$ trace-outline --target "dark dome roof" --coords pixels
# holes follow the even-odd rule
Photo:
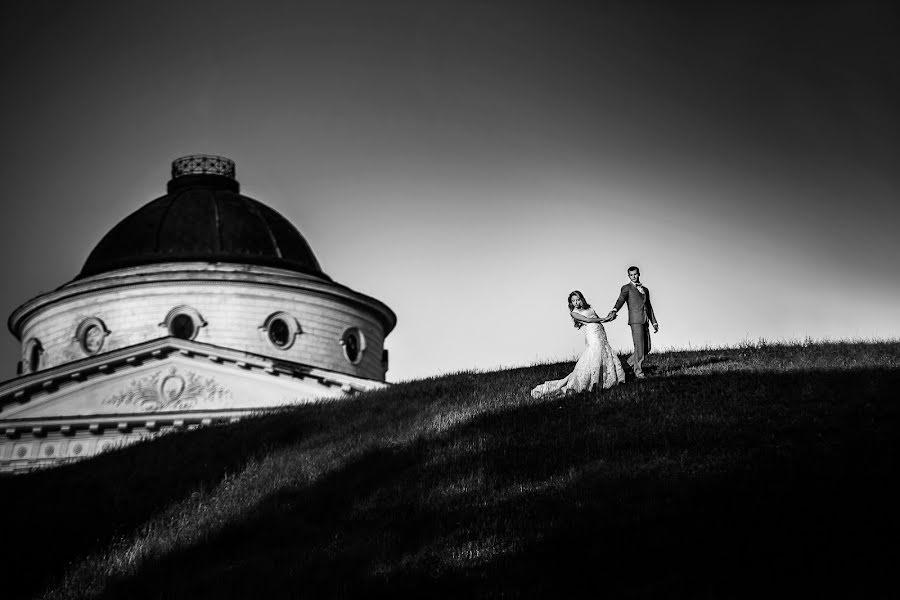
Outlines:
[[[222,262],[270,266],[310,274],[327,279],[307,242],[290,222],[274,210],[255,200],[239,193],[239,184],[234,178],[234,162],[220,157],[196,155],[174,161],[167,194],[148,203],[124,219],[108,232],[90,254],[77,279],[121,268],[164,262],[181,261]]]

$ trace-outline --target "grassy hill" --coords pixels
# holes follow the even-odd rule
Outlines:
[[[655,596],[746,597],[777,594],[870,597],[886,586],[896,591],[895,571],[900,560],[897,478],[900,440],[900,343],[768,344],[651,355],[652,377],[610,390],[549,401],[532,400],[527,391],[542,380],[564,376],[571,362],[484,373],[462,373],[406,383],[348,401],[322,403],[269,414],[230,425],[171,435],[63,468],[0,479],[1,597],[197,598],[395,595],[440,596],[557,596],[583,589],[590,596],[631,597]]]

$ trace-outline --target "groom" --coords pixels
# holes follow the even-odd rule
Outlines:
[[[628,322],[631,328],[634,346],[634,353],[628,358],[627,362],[634,367],[635,378],[644,378],[642,364],[646,354],[650,352],[651,347],[648,323],[652,325],[655,334],[658,330],[658,326],[651,303],[649,290],[640,281],[640,271],[638,267],[632,266],[627,270],[630,282],[622,287],[620,294],[613,308],[607,318],[615,318],[617,312],[626,302],[628,307]]]

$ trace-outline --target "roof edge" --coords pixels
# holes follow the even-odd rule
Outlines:
[[[193,262],[152,263],[142,266],[133,266],[114,271],[103,272],[93,276],[74,280],[52,291],[36,296],[16,308],[7,318],[7,327],[14,337],[21,341],[21,329],[23,322],[42,308],[76,297],[107,291],[115,288],[160,285],[182,282],[193,283],[214,283],[222,285],[247,285],[279,288],[333,297],[348,301],[364,308],[374,315],[383,325],[385,337],[396,327],[397,316],[387,305],[373,297],[363,294],[330,279],[325,279],[315,274],[305,274],[275,267],[258,267],[241,263],[213,263],[197,261]]]

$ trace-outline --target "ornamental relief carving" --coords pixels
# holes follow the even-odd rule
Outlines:
[[[203,377],[191,371],[178,372],[175,366],[166,371],[160,371],[131,381],[126,390],[102,400],[101,404],[119,407],[132,407],[149,413],[164,410],[188,410],[203,404],[215,404],[232,399],[231,391],[220,385],[213,377]]]

